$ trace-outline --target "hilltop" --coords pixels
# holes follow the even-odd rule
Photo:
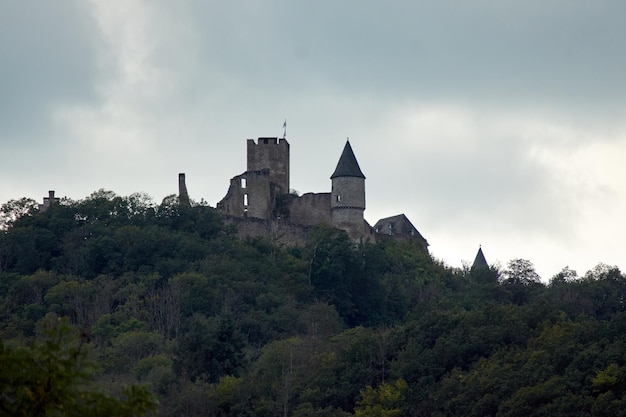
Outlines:
[[[502,270],[478,261],[474,268],[456,269],[436,261],[414,240],[354,241],[347,231],[321,224],[313,227],[301,244],[284,245],[268,236],[240,238],[236,227],[214,208],[170,196],[157,205],[142,193],[123,197],[101,190],[80,201],[61,199],[42,211],[33,200],[12,201],[3,206],[4,229],[0,235],[0,334],[3,346],[25,346],[42,337],[39,328],[53,317],[65,317],[80,331],[99,370],[93,380],[98,388],[115,395],[123,384],[145,384],[159,399],[158,416],[341,416],[358,415],[471,416],[586,416],[619,415],[626,405],[626,366],[623,348],[626,344],[626,276],[616,268],[600,265],[581,277],[567,268],[544,284],[539,280],[530,262],[519,258]]]

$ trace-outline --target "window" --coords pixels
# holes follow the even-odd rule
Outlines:
[[[337,194],[339,195],[336,195],[336,201],[339,202],[341,201],[341,195]]]
[[[244,206],[248,206],[248,194],[244,194],[243,197],[243,202]]]
[[[247,182],[246,178],[241,178],[241,188],[244,189],[247,187]]]

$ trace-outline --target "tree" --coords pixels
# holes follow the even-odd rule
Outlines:
[[[540,276],[537,274],[531,261],[523,259],[513,259],[508,264],[507,268],[504,272],[504,279],[502,283],[511,293],[511,300],[518,305],[526,304],[530,301],[539,289],[543,287]]]
[[[312,253],[309,274],[309,282],[314,289],[314,294],[320,299],[335,305],[338,312],[343,319],[350,324],[356,313],[356,308],[353,302],[353,292],[355,280],[360,268],[356,260],[353,244],[345,232],[325,226],[319,226],[313,229],[311,241],[308,246]]]
[[[514,284],[529,285],[540,283],[542,278],[537,274],[531,261],[523,259],[513,259],[508,264],[507,268],[504,272],[505,278],[504,283]]]
[[[11,200],[1,206],[0,207],[0,230],[5,230],[12,225],[21,217],[34,215],[37,211],[38,205],[36,201],[25,197],[18,200]]]
[[[566,266],[558,273],[551,278],[549,283],[551,287],[553,287],[562,284],[570,283],[575,281],[579,279],[577,272]]]
[[[44,335],[29,346],[10,346],[0,342],[0,415],[17,417],[22,416],[58,416],[62,417],[97,416],[118,416],[122,417],[143,416],[156,408],[156,400],[144,387],[130,386],[124,390],[124,399],[115,398],[99,391],[90,381],[93,373],[94,365],[87,357],[86,335],[77,339],[75,329],[69,326],[66,320],[49,314],[43,322]]]
[[[361,392],[362,399],[358,401],[358,405],[355,408],[355,415],[358,417],[394,417],[402,414],[402,409],[405,404],[405,393],[408,387],[407,382],[403,379],[399,379],[393,384],[383,383],[376,389],[370,386]]]
[[[243,337],[237,328],[235,322],[230,314],[226,313],[213,318],[205,318],[202,314],[197,314],[191,317],[188,330],[178,338],[178,357],[175,363],[177,369],[184,372],[193,380],[200,380],[216,383],[222,375],[237,375],[243,363],[244,357],[243,349],[244,343]]]

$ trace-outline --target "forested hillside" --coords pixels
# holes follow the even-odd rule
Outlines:
[[[0,238],[0,376],[0,401],[15,395],[14,369],[7,366],[21,346],[58,352],[77,343],[96,365],[91,374],[95,391],[136,402],[139,412],[147,410],[151,400],[139,391],[123,394],[122,386],[145,386],[160,402],[153,416],[616,416],[626,415],[626,277],[616,268],[600,265],[580,277],[567,268],[543,284],[529,261],[518,259],[501,269],[476,270],[449,268],[409,242],[354,245],[342,231],[318,226],[303,247],[283,247],[264,237],[240,241],[214,210],[203,204],[181,206],[173,195],[157,205],[142,193],[123,197],[101,190],[80,201],[64,200],[41,213],[33,200],[10,201],[2,206]],[[74,326],[74,340],[44,344],[46,329],[64,317]],[[75,391],[66,391],[64,399],[68,402]]]

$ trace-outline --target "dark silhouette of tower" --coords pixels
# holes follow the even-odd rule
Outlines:
[[[190,207],[190,200],[187,189],[186,184],[185,174],[183,173],[179,173],[179,203],[181,206]]]

